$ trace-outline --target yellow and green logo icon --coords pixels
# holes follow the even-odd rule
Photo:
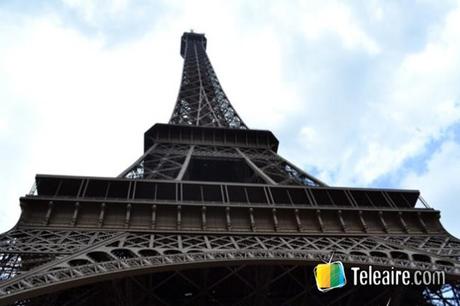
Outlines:
[[[325,292],[335,288],[339,288],[345,286],[346,280],[344,269],[342,262],[338,261],[334,261],[336,262],[331,262],[327,263],[319,264],[314,268],[314,273],[318,290]]]

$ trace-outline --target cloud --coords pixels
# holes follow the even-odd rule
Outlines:
[[[335,184],[371,185],[382,177],[399,171],[408,160],[424,153],[429,144],[444,137],[448,129],[458,124],[460,119],[460,90],[457,85],[460,80],[459,66],[460,52],[457,41],[460,37],[456,23],[459,8],[446,16],[444,20],[431,34],[423,49],[417,52],[406,53],[401,57],[393,57],[391,50],[382,49],[381,53],[371,60],[376,66],[367,66],[363,72],[367,79],[362,84],[366,91],[358,88],[356,93],[342,97],[336,92],[332,101],[324,93],[313,90],[308,98],[323,102],[315,105],[307,104],[310,110],[305,117],[306,123],[299,129],[298,142],[307,157],[303,159],[307,165],[320,169],[320,174],[327,181],[331,181]],[[353,81],[361,81],[360,76],[350,75]],[[333,91],[335,85],[322,80]]]
[[[36,173],[115,176],[142,154],[143,146],[142,136],[144,131],[157,122],[166,122],[170,115],[180,79],[181,64],[177,55],[173,60],[169,55],[173,45],[178,50],[177,36],[163,37],[161,33],[153,33],[132,43],[110,48],[105,47],[103,40],[86,36],[74,29],[62,26],[59,16],[52,14],[29,19],[24,23],[0,28],[0,36],[7,37],[0,46],[0,78],[4,79],[1,100],[6,113],[0,116],[2,123],[1,139],[2,143],[1,163],[4,170],[2,182],[2,202],[5,219],[1,221],[4,229],[11,227],[16,222],[19,211],[18,198],[29,190]]]
[[[422,174],[411,172],[404,178],[401,185],[406,188],[411,188],[420,189],[423,191],[422,195],[429,204],[433,208],[441,211],[441,220],[446,229],[458,237],[460,234],[460,230],[458,226],[458,216],[460,213],[460,209],[458,205],[458,194],[456,194],[460,188],[460,182],[458,178],[460,167],[460,144],[452,140],[446,140],[427,162],[427,170]]]
[[[208,53],[225,91],[246,124],[253,128],[272,129],[281,140],[280,152],[293,162],[315,173],[322,180],[332,185],[374,186],[397,187],[420,183],[422,191],[431,201],[428,181],[445,163],[435,162],[455,153],[458,148],[449,131],[457,127],[460,119],[459,31],[460,9],[449,4],[423,2],[409,8],[402,4],[371,1],[356,6],[338,1],[293,1],[288,5],[275,1],[196,1],[192,2],[176,1],[88,1],[65,0],[29,6],[27,10],[10,3],[0,5],[0,96],[3,105],[0,115],[0,161],[4,174],[0,182],[2,207],[5,217],[0,222],[4,230],[13,225],[19,213],[17,198],[28,190],[36,173],[113,176],[118,174],[142,153],[142,133],[155,122],[168,122],[179,87],[182,60],[179,55],[179,39],[182,32],[192,28],[198,32],[205,32],[208,39]],[[448,140],[451,145],[446,150],[437,147]],[[452,168],[457,169],[457,162],[452,159]],[[451,200],[456,189],[451,189],[449,195]]]
[[[289,26],[300,29],[303,34],[305,39],[312,43],[316,42],[327,35],[333,35],[337,37],[345,49],[356,50],[362,49],[371,54],[376,54],[380,52],[379,44],[367,33],[359,23],[359,19],[355,18],[350,8],[342,2],[338,1],[313,2],[299,1],[295,10],[287,6],[273,6],[274,15],[278,17],[280,22],[287,21],[293,23]]]
[[[61,0],[65,5],[74,10],[87,22],[92,24],[96,24],[96,21],[100,18],[98,18],[102,12],[105,14],[113,16],[119,16],[123,14],[126,9],[128,5],[128,0],[121,0],[101,1],[79,0]]]

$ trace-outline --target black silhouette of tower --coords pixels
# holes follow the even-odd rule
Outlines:
[[[305,172],[277,154],[278,140],[270,131],[249,129],[232,106],[220,85],[206,52],[205,35],[191,32],[182,36],[180,53],[185,60],[179,94],[169,124],[156,124],[144,134],[144,154],[117,177],[91,177],[52,175],[37,175],[35,188],[20,200],[22,214],[16,226],[0,236],[0,305],[323,305],[457,305],[460,301],[458,293],[460,241],[447,233],[439,222],[439,212],[425,205],[417,190],[408,190],[331,187]],[[332,257],[343,262],[346,268],[353,266],[392,269],[445,271],[446,284],[430,286],[347,286],[325,293],[319,292],[314,285],[313,266]]]

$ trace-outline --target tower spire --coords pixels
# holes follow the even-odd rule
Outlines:
[[[231,104],[224,92],[220,84],[209,59],[206,52],[206,47],[207,41],[204,34],[196,33],[192,31],[182,34],[180,54],[184,59],[181,85],[176,103],[169,124],[175,124],[214,127],[237,128],[245,129],[248,127],[244,123]]]

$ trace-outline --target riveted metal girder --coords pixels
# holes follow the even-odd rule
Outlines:
[[[193,34],[185,33],[182,38],[181,53],[184,58],[184,63],[180,88],[176,104],[170,120],[170,124],[179,124],[214,127],[225,127],[246,129],[246,126],[235,110],[226,96],[220,84],[206,53],[206,40],[203,34]]]
[[[114,232],[109,238],[92,244],[70,254],[63,254],[52,261],[20,274],[0,284],[0,303],[37,296],[42,294],[106,280],[162,271],[171,271],[210,266],[257,264],[300,264],[309,265],[329,259],[333,255],[335,259],[349,265],[372,265],[377,268],[390,266],[412,270],[444,270],[450,279],[460,276],[460,266],[440,256],[426,253],[423,249],[408,250],[403,245],[390,243],[389,240],[365,236],[353,237],[322,236],[318,237],[306,236],[299,237],[285,236],[203,235],[153,234],[130,232],[116,234]],[[426,237],[420,237],[420,242]]]

